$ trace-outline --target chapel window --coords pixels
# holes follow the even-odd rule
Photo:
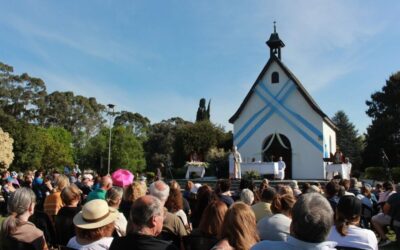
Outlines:
[[[271,76],[271,83],[275,84],[273,83],[279,83],[279,73],[277,72],[273,72]]]

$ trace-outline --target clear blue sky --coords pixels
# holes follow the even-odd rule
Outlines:
[[[0,61],[12,65],[17,73],[25,72],[45,80],[49,92],[70,90],[77,94],[96,97],[102,104],[113,103],[118,110],[127,110],[147,116],[153,123],[175,116],[194,121],[200,97],[212,99],[212,121],[223,125],[228,129],[233,129],[228,121],[242,101],[269,58],[269,51],[265,43],[273,29],[272,21],[277,20],[277,30],[285,45],[282,60],[300,80],[326,114],[332,116],[337,110],[344,110],[360,132],[364,132],[371,120],[365,115],[365,101],[375,91],[380,90],[388,77],[400,69],[400,1],[318,1],[241,1],[237,0],[205,1],[137,1],[131,0],[119,1],[35,1],[1,0],[0,17]]]

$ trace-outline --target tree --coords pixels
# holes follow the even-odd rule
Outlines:
[[[151,125],[149,131],[147,140],[144,144],[146,155],[146,160],[150,168],[154,169],[159,166],[160,163],[168,164],[172,162],[175,151],[175,143],[176,131],[177,127],[181,126],[187,122],[182,119],[178,117],[174,117],[167,120],[164,120],[158,123]]]
[[[0,170],[2,171],[8,169],[14,158],[13,147],[13,140],[8,133],[3,131],[1,127],[0,128]]]
[[[15,131],[13,129],[15,159],[12,165],[13,167],[22,171],[29,169],[34,169],[43,168],[45,169],[60,168],[64,165],[70,165],[74,163],[73,159],[72,140],[72,136],[66,129],[53,127],[48,129],[21,122],[17,122]]]
[[[132,131],[122,126],[117,126],[112,129],[111,159],[111,172],[119,168],[123,168],[128,169],[134,173],[143,170],[146,164],[143,148],[140,142]],[[81,165],[90,168],[95,168],[104,173],[106,172],[108,152],[109,128],[103,128],[98,134],[90,139],[83,150],[82,160]]]
[[[13,67],[0,62],[0,107],[3,111],[19,120],[36,123],[41,121],[40,111],[44,105],[44,99],[47,93],[45,83],[39,78],[32,77],[25,73],[18,75],[13,74]]]
[[[205,120],[209,121],[210,119],[210,107],[211,99],[208,104],[208,108],[206,110],[205,104],[206,106],[206,99],[202,98],[199,103],[199,107],[197,111],[196,118],[196,122],[205,121]]]
[[[381,149],[384,149],[390,161],[390,166],[392,167],[400,165],[400,90],[400,71],[388,77],[390,79],[386,81],[386,85],[382,87],[382,90],[376,92],[371,95],[371,100],[366,101],[368,108],[366,112],[368,116],[372,118],[372,124],[367,129],[366,142],[366,146],[363,157],[364,158],[365,166],[382,165],[381,158]]]
[[[60,92],[56,91],[46,96],[45,101],[45,108],[42,113],[44,118],[43,125],[47,127],[56,126],[62,127],[71,132],[74,138],[84,136],[89,137],[94,135],[104,123],[103,113],[105,110],[105,106],[101,104],[97,103],[96,99],[92,97],[88,98],[79,95],[75,96],[73,92]]]
[[[114,122],[114,126],[124,126],[129,130],[130,130],[139,138],[143,141],[145,141],[150,128],[150,120],[146,117],[145,117],[138,113],[134,113],[127,111],[123,111],[115,118]]]
[[[358,131],[355,128],[354,124],[350,122],[347,116],[344,111],[337,111],[332,120],[339,129],[336,134],[336,138],[337,144],[345,156],[349,158],[351,162],[354,169],[359,169],[361,165],[362,161],[361,155],[363,150],[363,142],[362,137],[358,135]]]

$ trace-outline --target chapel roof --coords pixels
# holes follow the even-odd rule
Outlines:
[[[293,73],[283,64],[281,60],[274,55],[271,56],[267,63],[261,72],[253,85],[238,109],[235,113],[229,120],[230,123],[234,123],[239,116],[250,99],[255,89],[259,82],[272,64],[274,62],[276,62],[293,82],[294,82],[298,90],[315,112],[317,112],[328,125],[337,132],[338,129],[331,119],[324,113],[318,105],[305,88]]]

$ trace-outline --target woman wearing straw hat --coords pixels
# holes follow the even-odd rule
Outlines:
[[[67,245],[68,247],[81,250],[108,250],[114,237],[111,237],[115,227],[114,223],[118,216],[118,212],[114,209],[110,208],[105,200],[96,199],[86,203],[81,212],[76,215],[73,220],[76,230],[76,236],[70,239]]]

